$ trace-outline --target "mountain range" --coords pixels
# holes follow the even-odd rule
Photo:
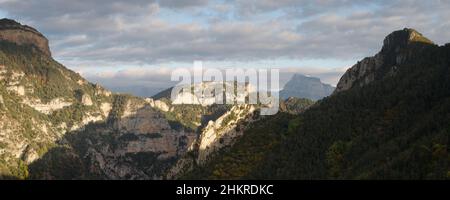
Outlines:
[[[174,177],[185,165],[206,159],[210,153],[223,146],[230,145],[243,131],[244,124],[256,119],[257,106],[249,105],[173,105],[169,96],[161,95],[157,98],[141,98],[129,95],[113,93],[97,84],[92,84],[76,73],[68,69],[53,59],[48,46],[48,40],[37,30],[9,19],[1,19],[0,24],[0,117],[0,176],[4,178],[57,179],[164,179]],[[291,102],[289,108],[296,112],[295,102]],[[203,148],[200,154],[198,148]]]
[[[398,30],[387,36],[379,53],[372,57],[365,58],[352,67],[343,75],[334,92],[331,86],[322,84],[320,80],[298,75],[293,78],[282,93],[287,95],[296,94],[301,98],[290,97],[280,102],[280,112],[273,116],[259,116],[260,105],[240,104],[221,105],[213,104],[198,105],[176,104],[169,98],[167,90],[151,98],[143,98],[111,92],[99,85],[91,83],[53,59],[46,38],[35,29],[8,19],[1,19],[0,27],[0,178],[7,179],[282,179],[444,179],[450,178],[448,147],[448,126],[450,106],[450,45],[438,46],[413,29]],[[206,88],[213,83],[202,83]]]
[[[261,121],[251,129],[234,145],[225,149],[206,164],[186,174],[183,178],[192,179],[446,179],[450,178],[450,167],[448,123],[450,119],[450,45],[438,46],[415,30],[406,28],[392,33],[385,38],[381,51],[374,56],[365,58],[347,70],[338,83],[337,88],[332,95],[321,100],[302,113],[294,116],[280,113],[269,120]]]

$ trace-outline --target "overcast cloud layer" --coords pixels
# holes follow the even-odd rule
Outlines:
[[[280,60],[290,60],[289,67],[308,67],[307,69],[322,66],[301,66],[308,60],[321,60],[329,66],[329,60],[346,62],[330,62],[336,64],[353,62],[374,54],[380,49],[383,38],[392,31],[406,27],[414,28],[439,44],[444,44],[450,37],[450,1],[432,0],[428,1],[418,0],[381,0],[377,1],[361,0],[320,0],[316,1],[296,0],[219,0],[215,1],[201,0],[180,1],[174,0],[98,0],[94,1],[84,0],[0,0],[0,11],[6,16],[35,27],[49,38],[54,57],[73,69],[82,69],[87,72],[89,68],[121,69],[126,71],[128,67],[145,66],[165,67],[171,63],[190,63],[194,60],[229,62],[248,62],[251,66],[261,60],[272,60],[274,65],[288,65]],[[333,66],[334,69],[349,66]],[[328,73],[332,73],[336,70],[330,68]]]

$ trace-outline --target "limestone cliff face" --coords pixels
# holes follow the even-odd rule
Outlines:
[[[15,43],[19,45],[32,45],[34,46],[48,56],[52,56],[49,48],[48,41],[42,34],[33,28],[25,25],[21,25],[21,24],[13,20],[7,19],[0,19],[0,40],[3,40]]]
[[[375,80],[375,74],[378,69],[382,66],[384,61],[383,59],[383,55],[377,54],[376,56],[372,57],[365,58],[361,61],[347,70],[338,83],[334,93],[347,90],[357,85],[362,86],[371,82]]]
[[[429,45],[434,45],[434,43],[415,30],[413,29],[405,28],[405,29],[393,32],[384,39],[383,46],[380,52],[374,56],[365,58],[347,70],[338,83],[336,88],[333,94],[344,91],[356,86],[360,87],[370,83],[375,80],[381,79],[387,76],[394,76],[397,70],[397,67],[410,59],[413,59],[414,51],[418,51],[423,50],[423,48]],[[407,48],[412,47],[414,48]]]
[[[195,146],[206,120],[215,120],[227,109],[227,105],[173,105],[169,99],[144,99],[126,95],[114,94],[97,84],[92,84],[79,75],[56,62],[51,56],[47,40],[33,28],[25,26],[11,20],[0,20],[0,67],[0,178],[7,177],[42,179],[157,179],[168,178],[168,171]]]
[[[130,98],[123,106],[123,113],[120,117],[113,120],[111,124],[102,124],[96,127],[93,134],[99,136],[90,138],[82,138],[83,142],[89,144],[84,154],[79,155],[85,162],[89,163],[89,167],[85,173],[107,179],[163,179],[167,169],[180,157],[186,154],[189,146],[193,143],[197,136],[195,132],[184,130],[176,130],[171,127],[169,122],[161,111],[152,107],[149,102],[140,99]],[[82,131],[78,134],[86,134],[86,131]]]
[[[114,94],[99,85],[90,83],[79,75],[56,62],[51,56],[47,39],[34,29],[11,20],[3,19],[0,24],[0,52],[0,180],[3,176],[8,177],[41,179],[155,179],[170,178],[171,169],[199,145],[201,149],[199,160],[204,160],[210,154],[226,145],[231,145],[234,139],[243,132],[237,129],[239,122],[246,120],[255,108],[249,105],[234,106],[230,111],[229,105],[213,105],[208,103],[200,105],[176,105],[168,99],[144,99],[126,95]]]
[[[195,166],[204,165],[211,157],[218,156],[217,152],[222,149],[232,146],[243,134],[249,124],[261,118],[256,111],[258,109],[256,106],[248,104],[243,104],[241,105],[235,105],[215,120],[208,121],[206,126],[202,129],[200,135],[189,145],[188,152],[191,154],[186,154],[174,163],[166,173],[164,178],[169,179],[176,179],[193,170]]]
[[[14,176],[18,178],[26,178],[27,173],[17,171],[21,165],[28,165],[39,159],[66,134],[76,130],[82,129],[88,124],[106,120],[110,110],[107,106],[111,104],[112,98],[96,92],[98,88],[89,83],[80,85],[76,82],[83,79],[75,73],[65,68],[40,51],[36,51],[28,49],[22,52],[23,48],[10,46],[4,49],[0,47],[1,62],[0,73],[0,179],[4,176]],[[82,93],[92,98],[90,103],[83,102],[76,97],[76,93]],[[24,55],[40,56],[37,62]],[[51,73],[32,73],[38,71],[46,71]]]
[[[255,108],[253,105],[245,105],[236,105],[233,107],[226,113],[215,121],[210,121],[207,126],[203,129],[198,142],[198,154],[197,163],[201,164],[205,162],[210,155],[215,152],[226,146],[232,145],[235,139],[242,135],[244,131],[244,127],[239,128],[242,124],[242,122],[250,123],[254,114]]]
[[[19,170],[21,166],[30,164],[41,158],[48,150],[58,145],[57,143],[68,133],[85,128],[88,124],[106,120],[110,113],[113,98],[110,92],[101,87],[90,83],[74,72],[57,63],[51,56],[47,39],[35,29],[8,19],[1,19],[0,24],[0,121],[0,179],[4,176],[13,176],[19,178],[26,178],[27,172]]]

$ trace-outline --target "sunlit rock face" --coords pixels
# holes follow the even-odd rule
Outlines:
[[[25,104],[29,106],[42,113],[46,114],[50,114],[54,111],[62,109],[65,107],[72,105],[72,102],[67,102],[62,98],[54,98],[56,99],[52,99],[49,103],[42,103],[40,99],[26,99],[22,102]]]
[[[251,103],[248,98],[255,100],[257,96],[257,86],[252,84],[246,83],[227,81],[221,82],[210,81],[206,82],[197,83],[189,85],[181,85],[171,89],[171,93],[169,98],[172,100],[172,104],[177,105],[187,104],[188,105],[196,105],[209,106],[215,104],[233,104],[234,102],[238,102],[241,104],[247,103]],[[256,104],[256,100],[255,102],[251,104]]]
[[[375,80],[375,72],[382,66],[383,62],[383,56],[380,54],[378,54],[374,57],[369,57],[364,59],[346,71],[346,72],[341,78],[336,87],[335,93],[342,91],[347,90],[351,88],[357,84],[361,86],[365,85]]]
[[[226,146],[232,145],[235,139],[242,135],[244,131],[243,127],[242,129],[236,128],[244,121],[249,122],[253,119],[251,117],[255,111],[255,107],[251,105],[235,105],[230,110],[215,121],[210,121],[206,127],[202,132],[199,139],[199,145],[197,162],[200,164],[207,160],[208,156]]]

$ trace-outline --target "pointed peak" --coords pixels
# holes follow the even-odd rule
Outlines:
[[[414,29],[410,28],[405,28],[402,30],[395,31],[388,35],[384,40],[382,51],[393,50],[403,47],[411,43],[419,43],[430,44],[434,44],[433,42]]]

